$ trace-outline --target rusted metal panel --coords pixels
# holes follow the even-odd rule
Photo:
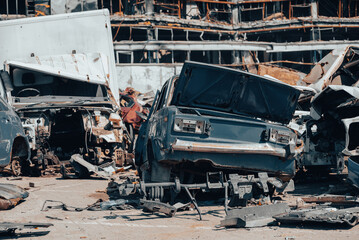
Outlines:
[[[355,76],[357,75],[357,70],[353,69],[348,69],[358,64],[359,63],[354,60],[358,60],[359,52],[359,48],[355,46],[348,46],[341,49],[336,49],[334,50],[322,59],[317,64],[307,76],[302,80],[305,82],[311,84],[310,86],[315,89],[319,92],[329,85],[345,85],[350,86],[356,84],[358,80]]]
[[[258,67],[258,73],[256,74],[263,76],[268,75],[273,77],[281,81],[290,85],[297,85],[302,81],[305,76],[305,73],[300,72],[293,69],[272,65],[263,64],[259,64]]]
[[[12,184],[0,184],[0,198],[7,199],[25,198],[29,195],[27,191],[24,190],[24,189]]]
[[[34,0],[35,8],[35,16],[44,16],[49,15],[51,14],[50,1],[51,0]]]
[[[19,202],[28,197],[29,193],[23,189],[15,185],[11,184],[0,184],[0,210],[4,210],[9,209],[17,205]]]
[[[353,196],[339,195],[323,195],[321,196],[317,196],[303,197],[301,198],[304,202],[309,203],[327,203],[346,204],[359,204],[359,202],[358,198]]]
[[[321,80],[323,78],[328,76],[326,75],[334,65],[339,63],[343,59],[339,59],[340,55],[340,52],[343,52],[343,48],[338,51],[334,51],[330,53],[320,60],[307,76],[305,77],[303,81],[309,84],[314,84]],[[323,82],[325,80],[324,79],[321,81]]]

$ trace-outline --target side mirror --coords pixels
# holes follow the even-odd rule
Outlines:
[[[0,79],[3,81],[6,91],[12,91],[14,88],[12,83],[11,80],[9,73],[5,71],[1,70],[0,71]]]

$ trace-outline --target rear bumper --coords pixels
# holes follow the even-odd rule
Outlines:
[[[172,145],[172,150],[176,151],[195,152],[217,153],[242,154],[246,154],[267,155],[284,158],[287,156],[287,151],[283,148],[271,146],[270,144],[266,143],[241,144],[217,143],[198,142],[179,140],[177,139]]]

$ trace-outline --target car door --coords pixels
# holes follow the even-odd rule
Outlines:
[[[155,108],[156,108],[158,101],[159,91],[157,91],[153,103],[146,121],[141,124],[135,146],[135,164],[140,167],[143,163],[144,159],[143,154],[145,154],[146,153],[148,137],[148,129],[149,121],[151,118]]]
[[[12,134],[12,130],[10,114],[11,108],[8,103],[7,101],[6,92],[2,79],[0,77],[0,167],[2,166],[3,167],[9,164],[10,160],[10,155],[12,142],[13,138]]]

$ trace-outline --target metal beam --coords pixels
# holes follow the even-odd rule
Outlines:
[[[282,43],[259,42],[239,41],[135,41],[121,41],[119,42],[114,42],[114,49],[117,51],[134,51],[138,50],[151,51],[165,50],[174,51],[230,51],[234,50],[241,51],[264,51],[269,53],[282,52],[298,52],[303,51],[326,50],[330,50],[343,48],[349,45],[359,45],[359,41],[320,41],[304,42]]]
[[[340,49],[344,48],[349,45],[359,45],[359,41],[319,41],[315,42],[311,42],[293,43],[278,43],[272,44],[272,49],[267,51],[268,53],[275,52],[292,52],[309,51],[330,50],[336,49]]]
[[[223,50],[221,51],[229,50],[227,51],[236,50],[248,50],[249,47],[254,51],[264,51],[268,50],[269,45],[253,44],[242,43],[226,41],[207,41],[209,42],[201,41],[167,41],[133,42],[129,42],[125,43],[123,41],[119,42],[114,42],[114,49],[117,51],[124,51],[145,50],[149,51],[166,50],[192,51],[210,51]]]

